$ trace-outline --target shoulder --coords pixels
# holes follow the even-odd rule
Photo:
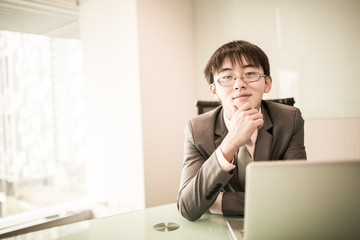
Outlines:
[[[186,133],[194,138],[194,141],[201,139],[205,139],[209,140],[214,137],[214,135],[217,124],[221,123],[222,116],[223,110],[222,106],[218,107],[205,113],[196,116],[190,119],[187,123],[185,130]]]
[[[203,125],[214,123],[219,115],[222,111],[222,106],[220,106],[216,108],[207,112],[196,116],[190,119],[189,122],[194,126],[205,126]]]
[[[266,109],[270,116],[275,116],[273,117],[279,116],[289,115],[294,115],[301,112],[300,111],[297,107],[296,107],[284,104],[274,102],[265,100],[263,100],[262,103],[262,107],[264,107]]]
[[[270,101],[266,100],[262,100],[262,105],[266,107],[268,110],[275,111],[285,111],[283,112],[291,111],[289,112],[299,110],[296,107],[280,103]]]
[[[271,120],[271,122],[275,125],[283,126],[284,124],[286,125],[290,124],[303,125],[304,123],[300,109],[296,107],[274,102],[263,100],[262,103],[262,107]]]

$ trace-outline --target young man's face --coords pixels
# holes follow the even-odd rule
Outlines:
[[[272,80],[270,76],[264,77],[260,77],[259,81],[249,83],[245,83],[245,82],[239,78],[244,74],[250,72],[254,72],[264,74],[262,67],[258,67],[247,63],[245,59],[242,59],[243,65],[240,65],[240,63],[232,64],[229,58],[225,58],[219,72],[214,73],[214,78],[215,84],[210,84],[210,92],[221,101],[225,111],[226,116],[231,120],[232,114],[232,106],[236,106],[238,110],[244,103],[248,102],[253,108],[259,109],[263,95],[263,93],[268,93],[271,88]],[[216,81],[220,78],[229,75],[236,75],[238,80],[232,81],[233,86],[222,86]]]

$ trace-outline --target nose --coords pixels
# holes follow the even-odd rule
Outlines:
[[[245,89],[247,88],[247,84],[244,82],[242,77],[240,76],[241,77],[237,77],[234,85],[234,89],[237,90],[241,89]]]

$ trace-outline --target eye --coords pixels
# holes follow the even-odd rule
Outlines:
[[[233,76],[231,75],[227,75],[222,77],[221,76],[220,81],[226,81],[234,79],[233,78]]]
[[[257,72],[248,72],[244,74],[246,75],[244,76],[251,77],[258,75],[257,74]]]

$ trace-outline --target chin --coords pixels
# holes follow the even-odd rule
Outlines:
[[[237,100],[233,100],[232,103],[232,105],[237,106],[235,107],[239,108],[247,102],[250,103],[251,106],[253,106],[252,102],[250,101],[245,101]]]

